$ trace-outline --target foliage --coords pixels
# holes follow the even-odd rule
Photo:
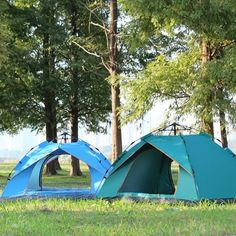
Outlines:
[[[12,29],[12,24],[16,24],[11,17],[10,13],[8,13],[12,10],[7,4],[5,0],[0,3],[0,12],[1,10],[0,19],[1,17],[0,26],[0,38],[1,42],[0,51],[0,87],[1,91],[0,96],[0,131],[8,131],[13,133],[23,126],[23,120],[21,116],[21,107],[25,100],[21,99],[21,95],[25,93],[25,78],[21,78],[18,73],[24,73],[24,68],[20,69],[16,64],[16,60],[22,60],[22,51],[25,49],[19,45],[21,44],[17,39],[16,41],[15,35]]]
[[[217,115],[219,110],[225,110],[233,122],[235,119],[235,103],[234,99],[235,89],[235,58],[234,54],[235,46],[234,46],[226,50],[224,57],[220,59],[211,61],[204,70],[201,67],[199,51],[197,47],[180,54],[175,59],[169,60],[162,56],[158,56],[157,59],[149,64],[144,71],[139,73],[136,79],[128,82],[125,88],[127,92],[126,97],[127,103],[122,107],[121,112],[123,112],[124,122],[131,121],[135,119],[139,119],[144,113],[150,109],[155,101],[165,99],[173,101],[171,107],[176,112],[179,117],[185,114],[195,114],[198,118],[201,117],[208,119],[209,112],[213,107],[213,112]],[[204,75],[204,79],[202,74],[205,69],[208,73]]]
[[[218,113],[224,111],[234,120],[236,115],[234,111],[235,104],[233,98],[235,85],[234,80],[234,72],[231,67],[233,62],[235,62],[235,56],[229,52],[235,45],[236,33],[234,25],[236,16],[235,11],[235,5],[230,1],[223,5],[216,1],[160,1],[156,2],[150,1],[144,3],[148,7],[143,8],[144,1],[137,1],[134,3],[130,1],[121,1],[122,5],[130,14],[134,21],[142,22],[140,30],[137,38],[141,38],[145,42],[153,38],[163,34],[169,36],[165,48],[170,48],[170,54],[164,51],[160,51],[161,56],[158,56],[156,60],[145,67],[144,71],[137,75],[137,80],[126,81],[125,92],[128,101],[121,110],[124,115],[124,123],[139,118],[152,107],[153,103],[157,100],[171,99],[173,102],[171,108],[181,115],[188,113],[193,113],[199,118],[210,121],[213,115],[218,115]],[[204,66],[201,62],[203,56],[200,52],[199,46],[203,41],[207,42],[210,52],[210,58]],[[172,35],[175,35],[173,42],[170,41]],[[141,42],[137,42],[136,47],[143,44]],[[226,63],[229,59],[230,64]],[[145,38],[139,35],[145,35]]]
[[[110,108],[109,98],[110,94],[110,90],[107,82],[103,79],[108,75],[101,66],[98,59],[88,55],[71,43],[71,28],[68,26],[70,15],[68,8],[72,6],[66,1],[50,1],[38,0],[30,1],[18,0],[9,3],[9,11],[6,10],[7,18],[12,34],[12,38],[10,44],[11,49],[10,59],[10,63],[5,66],[0,87],[5,92],[0,95],[2,109],[0,110],[1,122],[0,129],[10,132],[15,132],[24,127],[28,127],[38,130],[44,130],[45,124],[52,120],[52,116],[55,116],[54,122],[61,124],[61,128],[67,125],[69,117],[70,96],[75,87],[70,77],[71,68],[77,67],[79,75],[76,82],[78,87],[78,98],[79,120],[82,125],[93,131],[101,131],[99,124],[101,122],[106,122]],[[80,32],[78,32],[81,39],[85,43],[97,46],[102,46],[104,41],[94,29],[88,27],[88,20],[90,13],[85,10],[85,2],[74,1],[79,4],[79,16],[78,23]],[[76,52],[77,56],[77,62],[71,60],[72,52]]]
[[[66,2],[64,4],[64,11],[66,35],[66,39],[61,48],[61,59],[64,65],[61,71],[63,79],[63,95],[62,100],[63,112],[62,117],[66,123],[70,117],[68,115],[74,106],[73,102],[77,103],[79,124],[91,131],[98,132],[105,131],[102,127],[102,123],[108,122],[108,115],[111,109],[110,93],[110,89],[109,85],[105,79],[108,75],[108,71],[103,66],[100,58],[94,56],[87,53],[81,48],[76,45],[80,45],[90,51],[105,51],[106,45],[106,41],[105,36],[101,30],[95,26],[89,24],[88,18],[95,23],[98,21],[99,12],[101,8],[99,4],[93,1],[74,1],[73,9],[71,9],[71,4]],[[72,17],[77,17],[75,24],[74,29],[71,23]],[[93,14],[86,8],[93,7],[94,9]],[[72,15],[76,12],[76,16]]]
[[[196,85],[199,72],[199,66],[198,51],[193,49],[192,51],[188,51],[182,54],[173,60],[169,60],[163,55],[158,56],[156,60],[148,64],[148,65],[144,71],[139,73],[137,78],[127,83],[125,87],[126,91],[126,101],[128,101],[121,109],[124,118],[124,122],[126,122],[141,118],[143,114],[151,108],[156,100],[169,99],[176,101],[181,113],[183,108],[180,104],[185,104],[186,106]]]
[[[0,20],[1,18],[0,25],[0,39],[1,43],[0,48],[0,69],[2,68],[7,61],[9,53],[8,51],[9,49],[8,45],[10,40],[8,39],[11,37],[11,33],[8,28],[7,22],[5,18],[4,13],[6,11],[7,7],[6,3],[3,0],[0,4]]]
[[[209,36],[217,37],[222,36],[224,39],[226,34],[227,34],[228,39],[235,39],[235,29],[232,23],[235,19],[235,5],[232,0],[224,1],[217,0],[193,1],[189,0],[185,1],[180,0],[174,1],[168,1],[164,0],[158,1],[147,1],[143,0],[137,1],[135,3],[130,0],[120,0],[123,7],[130,15],[147,22],[149,21],[149,25],[153,25],[157,33],[166,25],[180,25],[185,26],[199,34],[203,34]],[[145,3],[145,7],[143,7]]]

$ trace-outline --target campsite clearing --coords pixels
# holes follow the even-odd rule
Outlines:
[[[116,201],[110,202],[102,200],[80,200],[45,199],[43,200],[28,200],[8,201],[0,203],[0,235],[25,235],[29,234],[34,235],[236,235],[236,204],[220,204],[205,202],[201,202],[197,204],[185,205],[181,203],[169,204],[145,202]],[[56,183],[65,184],[69,185],[68,170],[70,164],[62,164],[63,171],[58,176],[48,177],[44,177],[49,184]],[[1,164],[0,175],[1,184],[6,181],[6,176],[12,166],[11,164]],[[72,183],[75,178],[81,179],[83,185],[86,181],[88,187],[89,183],[88,173],[82,165],[84,171],[85,177],[72,177]]]

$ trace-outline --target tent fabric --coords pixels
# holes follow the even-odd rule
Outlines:
[[[135,159],[127,175],[125,180],[119,190],[119,192],[127,192],[127,191],[131,192],[154,193],[158,193],[160,194],[164,192],[171,194],[174,192],[173,182],[169,175],[170,165],[171,160],[167,158],[163,158],[162,154],[151,147],[147,146],[145,150],[139,155]],[[165,168],[165,166],[166,165],[169,167]],[[161,182],[156,180],[160,180],[161,178]]]
[[[132,197],[149,198],[185,200],[192,201],[207,199],[232,199],[236,198],[236,158],[233,152],[228,149],[224,149],[214,142],[211,136],[203,133],[195,135],[159,136],[152,133],[143,137],[128,149],[123,152],[117,161],[113,164],[113,168],[108,176],[104,181],[102,186],[98,194],[99,198]],[[174,160],[178,165],[178,180],[176,188],[173,184],[171,172],[171,165]]]
[[[96,193],[101,186],[101,183],[103,179],[107,174],[111,168],[111,164],[101,152],[97,149],[83,140],[79,140],[78,142],[70,143],[64,143],[44,142],[40,144],[28,152],[19,162],[16,166],[10,179],[4,189],[1,197],[4,198],[16,197],[29,196],[50,196],[83,195],[84,192],[86,196],[97,194]],[[88,191],[72,190],[71,191],[63,189],[55,191],[53,188],[47,189],[43,187],[41,183],[41,179],[42,171],[43,167],[46,163],[63,154],[67,154],[72,155],[80,160],[84,161],[88,166],[90,171],[91,181],[91,188],[88,195]]]

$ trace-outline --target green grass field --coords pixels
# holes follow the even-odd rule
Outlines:
[[[205,202],[201,202],[197,204],[185,205],[182,203],[169,204],[149,202],[143,202],[117,201],[110,202],[102,200],[73,200],[49,199],[47,200],[22,200],[0,203],[0,235],[85,235],[226,235],[236,235],[236,204],[220,204]],[[83,165],[84,177],[68,177],[69,164],[64,164],[61,171],[58,176],[43,177],[43,184],[47,186],[82,187],[88,188],[90,183],[88,170]],[[13,164],[4,164],[0,163],[0,188],[2,188],[6,181],[6,177],[12,168]]]

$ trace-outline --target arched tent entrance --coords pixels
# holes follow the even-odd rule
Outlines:
[[[118,160],[113,164],[113,168],[108,177],[105,181],[98,195],[99,197],[106,198],[120,197],[147,198],[184,199],[197,200],[197,192],[193,174],[184,142],[181,136],[158,136],[150,134],[145,136],[139,140],[122,153]],[[171,171],[171,164],[174,160],[179,166],[177,187],[174,186]]]
[[[127,163],[130,167],[126,177],[119,190],[119,192],[123,193],[128,192],[140,193],[157,194],[174,194],[175,190],[171,173],[171,164],[172,160],[156,149],[149,144],[145,144],[129,161],[131,163]]]
[[[54,175],[47,174],[47,164],[46,162],[44,166],[41,175],[41,185],[44,189],[47,188],[55,188],[53,189],[60,188],[67,188],[82,189],[87,190],[91,189],[91,180],[89,168],[87,164],[80,160],[79,166],[82,173],[82,175],[72,175],[72,162],[71,155],[65,154],[57,156],[61,168],[57,168],[57,175],[53,176]]]
[[[33,149],[28,153],[22,159],[16,166],[11,177],[8,182],[3,192],[2,197],[4,198],[28,196],[47,197],[68,197],[90,197],[96,195],[97,191],[101,187],[101,183],[102,179],[106,176],[111,166],[109,162],[102,153],[91,145],[81,140],[77,141],[79,142],[61,144],[63,143],[44,142],[39,145]],[[87,164],[89,168],[91,179],[91,190],[69,189],[55,189],[49,188],[45,189],[41,184],[41,174],[44,164],[49,161],[55,158],[59,155],[64,155],[62,154],[67,154],[72,155],[77,158],[81,160]]]

